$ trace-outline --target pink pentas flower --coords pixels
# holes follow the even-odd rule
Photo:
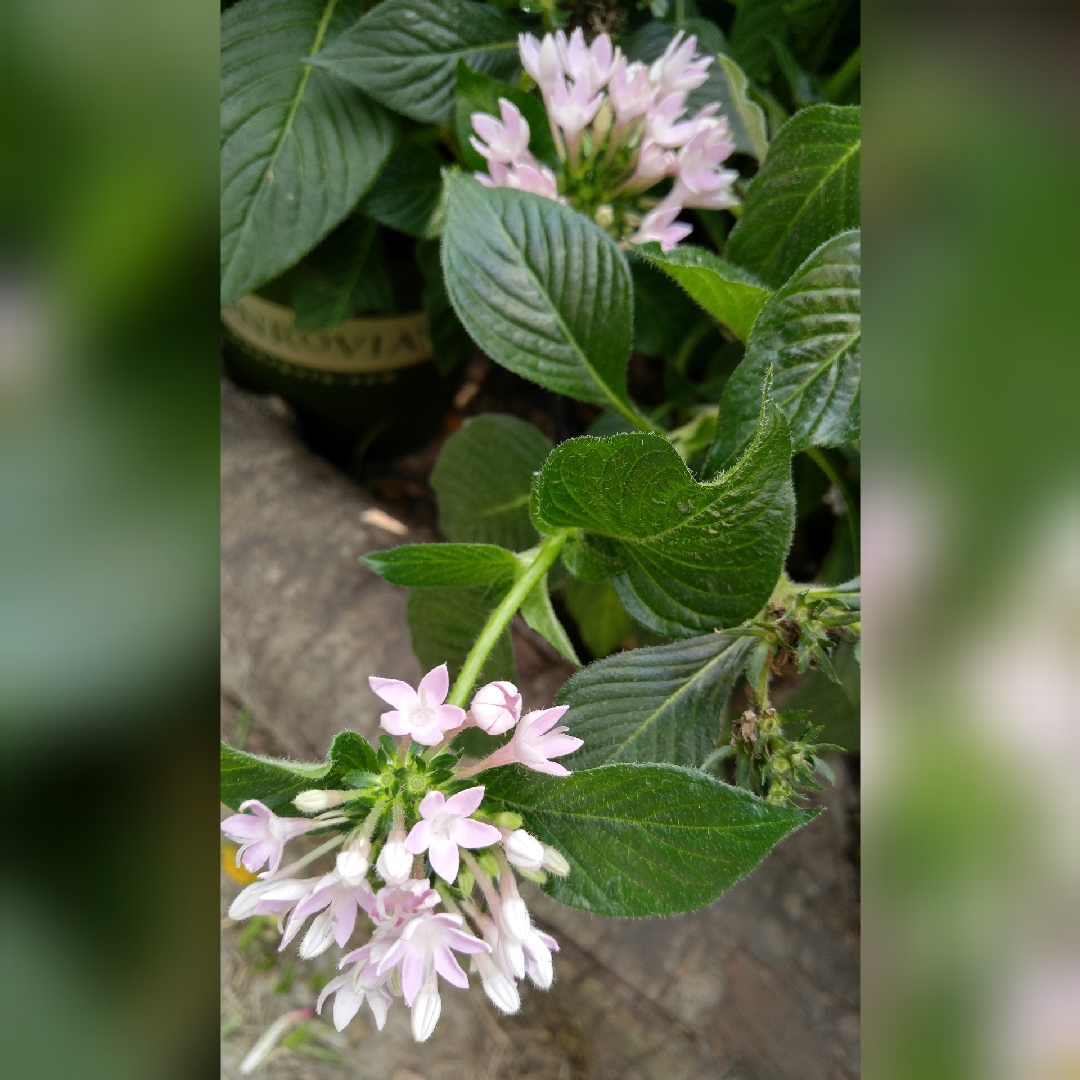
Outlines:
[[[670,250],[692,232],[692,226],[675,220],[682,207],[677,203],[669,206],[659,206],[646,215],[637,231],[631,238],[632,242],[641,244],[653,241],[659,242],[664,251]]]
[[[255,915],[280,915],[288,911],[312,891],[320,879],[314,877],[304,879],[282,878],[269,878],[255,882],[241,891],[232,903],[228,912],[229,918],[239,921]]]
[[[498,735],[504,733],[517,724],[521,714],[522,698],[515,685],[506,681],[496,681],[487,684],[477,691],[472,700],[469,712],[476,726],[489,735]]]
[[[650,71],[650,78],[658,87],[660,96],[675,93],[685,94],[703,84],[708,78],[707,70],[714,60],[709,56],[694,59],[697,45],[696,36],[692,35],[684,40],[684,31],[679,31],[672,39],[664,53],[653,65]]]
[[[555,39],[549,34],[540,41],[530,34],[524,33],[519,36],[519,54],[524,68],[537,83],[546,98],[553,92],[556,83],[564,73]]]
[[[582,739],[565,734],[569,729],[565,726],[553,727],[569,708],[564,705],[545,710],[537,710],[526,714],[518,724],[510,741],[497,749],[477,766],[472,767],[474,772],[509,764],[518,763],[536,771],[555,776],[569,776],[571,771],[550,759],[572,753],[584,744]]]
[[[647,113],[655,97],[656,87],[650,82],[648,69],[644,64],[637,62],[628,64],[624,57],[620,56],[614,67],[608,87],[608,95],[619,124],[624,125]]]
[[[269,861],[269,873],[275,873],[279,867],[286,842],[317,827],[317,823],[309,819],[279,817],[258,800],[247,800],[239,806],[241,812],[226,819],[221,824],[221,829],[228,838],[241,845],[237,853],[237,866],[242,863],[251,874],[258,871]],[[253,813],[245,813],[249,808]]]
[[[565,79],[560,79],[556,84],[548,109],[550,116],[562,130],[568,142],[576,141],[582,131],[595,117],[603,101],[603,95],[598,93],[593,95],[588,81],[583,79],[569,85]]]
[[[392,929],[399,929],[411,918],[441,903],[439,895],[430,885],[428,879],[411,879],[401,884],[389,885],[375,893],[375,902],[369,914],[377,926],[377,932],[385,932]]]
[[[531,158],[529,151],[530,128],[517,107],[504,98],[499,98],[499,104],[502,122],[483,112],[472,113],[471,123],[479,138],[471,137],[470,141],[476,151],[490,161],[496,161],[507,165]]]
[[[459,847],[474,849],[486,847],[500,840],[500,832],[495,826],[474,820],[469,816],[478,809],[483,799],[485,788],[481,785],[461,791],[447,799],[442,792],[430,791],[421,802],[418,809],[422,819],[414,825],[405,842],[407,849],[417,856],[427,851],[432,867],[441,878],[452,884],[457,878],[460,864]]]
[[[354,1017],[366,1000],[375,1018],[377,1028],[382,1031],[392,998],[384,985],[390,976],[389,972],[382,976],[375,974],[375,964],[369,959],[373,946],[369,944],[354,952],[342,960],[339,966],[344,967],[349,963],[354,964],[353,969],[332,979],[323,989],[317,1001],[316,1010],[320,1012],[328,996],[334,992],[333,1020],[337,1031],[342,1031]]]
[[[453,955],[454,951],[467,954],[490,953],[490,946],[461,928],[464,920],[460,915],[444,913],[426,913],[406,923],[399,938],[377,965],[375,974],[384,975],[395,967],[399,968],[401,987],[407,1004],[413,1005],[421,988],[434,971],[459,988],[468,988],[468,977]]]
[[[318,912],[323,912],[312,923],[301,945],[300,954],[306,958],[321,954],[335,940],[339,946],[344,946],[354,931],[358,910],[371,911],[375,902],[375,896],[365,876],[368,864],[364,853],[354,850],[339,853],[334,870],[322,878],[309,896],[299,902],[293,910],[281,942],[281,950],[293,939],[307,917]]]
[[[596,93],[608,82],[619,51],[613,48],[610,37],[606,34],[597,36],[591,46],[586,46],[582,29],[578,27],[568,40],[561,29],[555,33],[555,44],[563,70],[577,83],[585,82],[590,93]]]
[[[422,745],[435,745],[441,742],[445,734],[461,726],[465,718],[464,710],[456,706],[444,704],[449,690],[449,679],[447,667],[445,663],[428,672],[420,681],[416,690],[403,681],[376,677],[369,677],[369,685],[376,694],[395,708],[381,715],[381,725],[389,734],[397,736],[410,736]]]

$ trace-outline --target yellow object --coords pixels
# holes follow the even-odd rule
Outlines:
[[[229,877],[241,885],[248,885],[258,880],[258,875],[250,872],[241,865],[237,865],[237,846],[229,843],[222,843],[222,867]]]

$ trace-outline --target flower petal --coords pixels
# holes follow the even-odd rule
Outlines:
[[[449,947],[442,945],[434,947],[433,956],[435,970],[445,979],[452,984],[463,989],[469,989],[468,977],[455,958]]]
[[[417,698],[420,690],[424,691],[428,707],[433,708],[442,704],[446,699],[449,689],[449,680],[447,664],[443,663],[426,674],[421,680],[418,687]]]
[[[465,721],[466,714],[465,710],[457,706],[449,705],[441,705],[435,710],[436,722],[443,733],[453,730],[461,726]]]
[[[425,971],[425,959],[423,950],[412,948],[405,951],[401,965],[401,980],[402,990],[407,1004],[412,1005],[424,981]]]
[[[400,680],[392,679],[386,679],[372,676],[368,678],[369,685],[373,692],[400,711],[410,711],[418,705],[418,697],[416,691],[406,683]]]
[[[433,838],[428,851],[428,856],[433,868],[439,876],[448,883],[452,884],[456,881],[459,871],[460,859],[457,844],[452,840],[447,839]]]
[[[259,817],[247,814],[236,814],[222,821],[220,825],[221,829],[229,839],[240,842],[258,839],[267,835],[267,822]]]
[[[496,843],[502,838],[497,827],[468,818],[459,818],[451,824],[449,832],[451,837],[459,846],[472,849],[482,848]]]
[[[443,808],[445,811],[465,817],[474,813],[482,803],[485,792],[485,788],[482,784],[459,792],[447,799]]]
[[[390,734],[400,737],[412,733],[412,729],[407,720],[408,713],[399,711],[388,711],[380,715],[380,725]]]
[[[563,734],[556,734],[543,737],[535,744],[535,748],[550,758],[572,753],[583,745],[583,739]]]
[[[418,855],[427,850],[431,842],[431,825],[429,821],[423,820],[413,826],[404,842],[405,848],[414,855]]]
[[[418,809],[422,818],[428,819],[432,818],[444,809],[446,801],[444,794],[438,791],[431,791],[424,798],[419,805]]]

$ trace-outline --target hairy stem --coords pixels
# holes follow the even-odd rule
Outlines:
[[[548,537],[540,544],[532,561],[492,613],[468,655],[447,700],[448,704],[464,707],[484,665],[503,632],[525,599],[555,561],[564,546],[568,535],[567,531],[559,531]]]

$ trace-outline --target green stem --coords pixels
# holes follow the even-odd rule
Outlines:
[[[861,47],[857,47],[840,68],[830,78],[826,84],[825,91],[826,98],[831,102],[837,102],[843,97],[860,74],[861,70]]]
[[[468,655],[446,703],[463,708],[488,657],[505,629],[525,599],[556,559],[564,546],[568,535],[568,531],[560,531],[546,538],[540,545],[532,562],[515,582],[511,589],[492,613]]]
[[[808,447],[805,452],[825,474],[832,484],[836,486],[844,500],[846,516],[853,546],[853,554],[857,560],[859,556],[860,542],[859,525],[852,492],[847,482],[824,453],[820,449],[813,447]]]
[[[681,30],[685,25],[686,13],[686,7],[685,0],[676,0],[675,9],[675,26]]]

